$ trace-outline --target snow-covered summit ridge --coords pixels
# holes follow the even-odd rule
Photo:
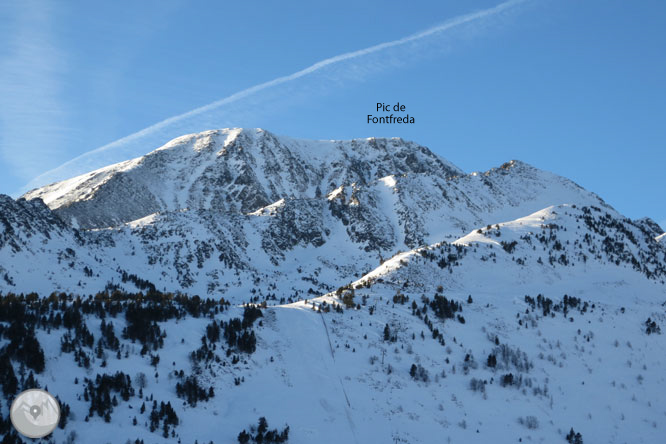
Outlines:
[[[23,196],[27,199],[40,198],[64,220],[77,223],[81,228],[98,228],[118,225],[158,212],[184,209],[214,209],[219,211],[249,213],[287,197],[306,198],[325,194],[342,185],[362,184],[393,174],[425,173],[447,178],[464,174],[461,170],[424,147],[398,138],[387,139],[373,138],[344,141],[316,141],[277,136],[265,130],[236,128],[208,131],[179,137],[144,156],[116,164],[70,179],[30,191]]]

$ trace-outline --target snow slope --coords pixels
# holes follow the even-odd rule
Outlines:
[[[188,356],[199,346],[211,317],[183,318],[158,323],[167,334],[164,346],[153,352],[161,357],[154,369],[133,343],[123,339],[121,349],[131,354],[118,360],[111,351],[92,361],[92,371],[77,367],[71,354],[59,352],[59,338],[66,332],[64,328],[38,333],[47,356],[47,368],[37,379],[70,405],[74,414],[67,428],[55,432],[56,442],[62,442],[74,429],[80,442],[124,442],[138,438],[157,443],[174,441],[148,429],[149,413],[139,413],[141,403],[171,402],[181,420],[174,433],[181,442],[234,442],[238,433],[264,415],[272,427],[290,426],[290,443],[389,442],[422,443],[451,442],[563,442],[570,428],[582,434],[585,443],[659,442],[663,434],[666,405],[661,393],[666,345],[662,334],[645,334],[644,323],[648,317],[664,326],[666,295],[664,283],[647,279],[641,272],[606,260],[585,268],[555,264],[548,270],[514,262],[501,250],[494,261],[470,260],[474,252],[467,253],[453,274],[429,272],[422,285],[404,285],[405,268],[415,268],[420,254],[394,269],[382,266],[381,281],[357,283],[354,297],[359,309],[323,312],[312,309],[340,302],[332,295],[266,308],[257,331],[257,351],[234,363],[222,344],[215,353],[221,361],[196,366]],[[98,373],[112,374],[119,370],[129,373],[135,385],[143,372],[148,377],[142,398],[134,396],[115,407],[109,423],[96,415],[84,422],[89,403],[83,399],[80,380]],[[215,398],[187,406],[173,391],[179,378],[171,375],[182,368],[216,390]],[[438,318],[426,301],[438,293],[461,303],[464,321]],[[513,239],[528,232],[553,214],[552,209],[515,222],[500,225],[501,237]],[[581,298],[580,306],[544,314],[541,307],[532,307],[523,296],[540,294],[560,305],[564,294]],[[492,238],[475,233],[464,237],[455,245],[477,245],[477,254],[490,254],[481,245],[497,247]],[[98,338],[100,318],[87,314],[89,328]],[[212,317],[221,321],[241,314],[238,307]],[[416,379],[409,375],[412,365],[421,366],[428,378]],[[119,333],[127,323],[120,316],[108,319]],[[517,382],[502,386],[502,378],[510,372]],[[486,357],[496,354],[499,364],[489,368]],[[388,325],[394,339],[384,340],[384,328]],[[459,275],[466,286],[453,285]],[[392,299],[399,292],[404,303]]]

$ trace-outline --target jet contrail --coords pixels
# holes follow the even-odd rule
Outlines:
[[[248,88],[211,103],[179,115],[168,118],[139,131],[83,154],[33,179],[28,185],[41,186],[44,179],[48,179],[49,175],[74,163],[88,156],[100,153],[123,144],[154,133],[170,125],[191,117],[196,116],[232,103],[264,90],[302,78],[332,65],[417,41],[433,35],[442,33],[458,26],[492,16],[528,0],[509,0],[494,7],[460,16],[441,24],[403,38],[378,44],[373,46],[339,55],[322,60],[310,66],[289,75],[279,77],[274,79]]]

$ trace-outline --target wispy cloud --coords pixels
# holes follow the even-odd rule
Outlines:
[[[2,35],[3,46],[0,51],[0,154],[6,162],[14,168],[16,176],[31,177],[43,170],[45,159],[54,157],[52,146],[72,133],[67,126],[67,114],[62,97],[62,80],[67,68],[65,58],[53,44],[52,29],[53,6],[48,2],[35,2],[6,3],[3,9],[4,15]],[[31,156],[26,156],[26,149],[30,150]]]
[[[254,103],[261,102],[260,93],[265,93],[280,86],[287,85],[342,64],[352,63],[354,66],[346,66],[346,71],[363,70],[359,62],[374,54],[385,52],[408,46],[412,49],[417,45],[424,45],[434,37],[441,36],[457,28],[496,16],[528,0],[510,0],[491,8],[459,16],[443,23],[406,37],[324,59],[299,71],[248,88],[224,98],[182,114],[168,118],[144,129],[86,153],[71,160],[62,165],[35,178],[26,186],[25,190],[86,172],[93,169],[134,156],[143,154],[147,148],[157,148],[153,144],[156,136],[161,136],[163,142],[165,136],[170,138],[201,129],[194,129],[208,120],[207,116],[214,112],[231,107],[239,102],[250,99]],[[187,125],[196,119],[198,125]],[[137,148],[144,151],[133,152]]]

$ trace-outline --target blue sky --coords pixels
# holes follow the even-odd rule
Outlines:
[[[28,185],[65,177],[148,152],[178,134],[226,126],[262,127],[278,134],[317,139],[343,139],[374,136],[398,136],[419,142],[467,171],[484,170],[516,158],[570,178],[598,194],[629,217],[651,216],[666,228],[666,206],[663,199],[666,146],[666,5],[663,1],[577,0],[528,0],[499,7],[502,1],[361,1],[214,2],[169,0],[156,2],[9,1],[0,6],[0,192],[16,195]],[[404,104],[415,125],[367,125],[366,120],[378,101]],[[351,52],[353,56],[276,83],[263,84],[295,74],[319,62]],[[128,138],[143,129],[231,96],[230,100]],[[353,52],[375,47],[365,54]],[[385,42],[401,42],[376,48]],[[263,87],[236,95],[258,85]]]

